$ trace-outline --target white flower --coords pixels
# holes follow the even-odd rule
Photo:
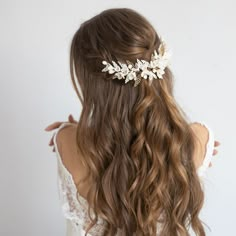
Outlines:
[[[121,72],[124,74],[122,75],[127,75],[129,73],[129,69],[127,65],[123,63],[119,62],[119,63],[121,67]]]
[[[116,72],[119,72],[121,69],[120,68],[115,61],[112,61],[113,67]]]
[[[124,79],[125,77],[123,73],[121,72],[117,73],[113,76],[113,79],[118,78],[120,81],[120,79]]]
[[[112,61],[112,65],[106,61],[101,62],[107,66],[101,70],[103,71],[101,72],[107,72],[107,70],[109,74],[114,74],[113,79],[116,78],[121,79],[125,79],[125,83],[126,83],[131,80],[135,80],[135,86],[139,83],[141,78],[137,79],[137,74],[141,72],[141,77],[145,79],[149,79],[150,85],[153,79],[155,79],[160,78],[158,79],[163,79],[163,74],[165,73],[165,69],[169,64],[171,53],[167,51],[166,45],[163,41],[158,48],[158,54],[156,50],[155,50],[151,57],[151,61],[149,62],[145,60],[143,60],[137,59],[137,62],[133,65],[131,62],[127,61],[127,64],[119,62],[118,60],[118,64],[114,61]]]
[[[152,71],[148,70],[145,70],[141,72],[141,77],[143,77],[145,79],[149,78],[150,79],[157,78],[157,77]]]
[[[125,84],[126,83],[131,80],[135,80],[136,78],[136,73],[132,71],[126,76]]]

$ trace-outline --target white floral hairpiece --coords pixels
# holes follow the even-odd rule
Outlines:
[[[135,82],[134,87],[138,85],[140,83],[141,79],[141,78],[148,79],[149,79],[149,84],[151,84],[152,80],[155,79],[160,78],[158,79],[163,79],[163,74],[165,73],[164,69],[170,64],[169,62],[171,55],[171,53],[167,50],[166,45],[163,41],[162,41],[158,49],[158,54],[155,49],[154,52],[151,57],[151,61],[149,62],[148,62],[144,60],[137,59],[137,61],[134,66],[130,61],[126,60],[127,64],[119,62],[118,60],[118,64],[114,61],[112,61],[112,65],[106,61],[102,61],[102,64],[106,66],[102,70],[102,72],[107,72],[107,70],[109,74],[114,74],[113,79],[117,78],[120,79],[125,79],[125,83],[129,82],[127,81],[135,80]],[[141,72],[141,76],[137,77],[137,73],[138,73]]]

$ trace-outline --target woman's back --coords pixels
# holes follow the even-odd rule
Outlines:
[[[78,182],[85,177],[88,173],[82,163],[80,155],[77,153],[76,142],[76,130],[77,126],[70,123],[63,123],[58,129],[54,136],[54,142],[58,163],[58,180],[59,194],[61,201],[63,213],[66,219],[67,227],[67,236],[72,236],[85,235],[85,228],[83,227],[88,226],[89,218],[86,212],[89,205],[93,208],[92,204],[88,202],[87,194],[89,189],[93,184],[90,179],[87,179],[78,186]],[[191,127],[196,135],[197,148],[194,153],[194,162],[200,178],[205,174],[206,170],[210,163],[210,159],[213,153],[214,145],[213,141],[214,139],[212,130],[203,122],[195,122],[190,124]],[[90,233],[90,235],[102,235],[104,222],[100,217],[100,220]],[[161,227],[160,223],[157,227]],[[99,230],[101,234],[98,234]],[[76,195],[78,199],[77,201]]]

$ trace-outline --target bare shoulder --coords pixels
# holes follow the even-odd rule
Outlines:
[[[75,147],[76,135],[76,131],[77,125],[71,124],[67,125],[66,125],[58,131],[56,139],[58,145],[58,149],[61,155],[62,154],[63,156],[63,152],[68,152],[67,149],[70,150],[74,147]]]
[[[76,175],[76,174],[81,167],[82,169],[81,154],[80,156],[79,151],[76,140],[77,125],[71,124],[65,126],[58,131],[56,139],[58,144],[58,150],[63,163],[67,169],[71,172],[72,175]],[[79,176],[73,176],[75,180]]]
[[[201,123],[195,122],[193,123],[191,123],[190,126],[192,129],[195,136],[195,139],[196,149],[194,152],[194,160],[196,168],[203,164],[202,163],[205,157],[206,153],[206,149],[207,143],[209,139],[209,132],[207,128],[203,125]]]
[[[208,130],[205,126],[200,123],[196,122],[192,123],[191,122],[190,126],[193,130],[194,132],[198,137],[203,139],[204,140],[208,140],[209,131]]]
[[[57,141],[60,143],[68,141],[68,139],[74,138],[74,137],[76,134],[76,127],[78,127],[72,124],[67,124],[69,125],[66,125],[58,131],[57,136]]]
[[[60,145],[60,150],[58,149],[60,153],[60,154],[63,164],[70,173],[72,176],[75,184],[80,195],[84,197],[85,198],[87,198],[87,194],[89,189],[89,186],[93,186],[92,185],[90,181],[90,177],[85,180],[83,179],[88,176],[88,171],[84,165],[81,159],[81,155],[79,152],[76,140],[77,126],[78,125],[67,125],[60,129],[57,135],[58,141]],[[80,185],[78,184],[81,180],[82,182]]]

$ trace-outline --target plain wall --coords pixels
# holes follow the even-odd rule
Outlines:
[[[173,52],[171,68],[175,77],[175,93],[176,99],[193,121],[204,121],[211,127],[215,134],[216,140],[220,141],[219,154],[213,158],[213,167],[209,169],[205,183],[205,203],[201,213],[201,218],[211,229],[206,228],[207,235],[212,236],[233,235],[235,231],[236,190],[235,186],[236,172],[235,144],[236,138],[236,128],[235,124],[236,116],[235,108],[236,94],[235,70],[236,50],[235,44],[236,40],[235,14],[236,2],[228,0],[194,0],[130,1],[103,1],[29,0],[0,0],[0,75],[1,83],[0,90],[1,120],[0,133],[1,137],[0,160],[0,236],[65,236],[65,223],[59,203],[56,182],[57,177],[56,166],[56,157],[48,143],[53,133],[44,131],[45,127],[55,121],[66,121],[70,112],[78,120],[81,110],[81,105],[72,87],[69,72],[69,47],[73,35],[82,22],[110,7],[127,7],[135,9],[148,18]]]

